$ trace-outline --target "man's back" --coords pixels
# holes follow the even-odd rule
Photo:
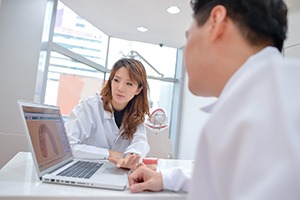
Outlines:
[[[203,135],[200,141],[198,152],[200,153],[196,159],[195,165],[200,169],[195,172],[191,189],[191,194],[197,194],[206,199],[296,199],[300,197],[300,192],[296,192],[300,186],[300,133],[300,94],[299,90],[300,80],[300,61],[296,64],[292,61],[284,61],[277,49],[268,47],[249,59],[233,76],[226,85],[217,104],[213,109],[211,117],[204,129]]]

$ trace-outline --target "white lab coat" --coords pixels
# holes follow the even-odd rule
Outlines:
[[[180,176],[177,180],[177,185],[181,185],[182,190],[190,184],[188,200],[241,200],[280,200],[284,199],[295,200],[300,200],[300,79],[300,61],[284,59],[276,48],[268,47],[250,57],[227,83],[215,105],[211,106],[211,116],[204,128],[197,148],[194,171],[192,177],[189,182],[188,176]],[[169,171],[163,175],[165,180],[171,180],[167,176],[173,173]],[[171,183],[164,183],[167,189]]]
[[[102,98],[99,94],[97,94],[82,101],[74,107],[66,124],[66,128],[75,157],[87,159],[107,159],[109,155],[108,150],[113,150],[123,152],[123,154],[134,153],[141,155],[143,158],[149,151],[149,147],[145,130],[144,124],[139,125],[132,140],[123,140],[120,134],[120,131],[115,122],[114,115],[109,112],[104,110]]]

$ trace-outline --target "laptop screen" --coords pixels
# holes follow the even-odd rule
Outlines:
[[[72,154],[67,136],[65,132],[64,125],[59,109],[60,108],[55,107],[51,108],[43,107],[26,106],[22,106],[27,126],[29,135],[31,140],[31,144],[35,155],[39,170],[41,172],[50,167],[55,165],[64,160],[72,156]]]

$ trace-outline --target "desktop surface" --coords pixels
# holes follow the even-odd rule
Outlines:
[[[64,199],[95,199],[118,200],[145,199],[183,200],[187,198],[187,193],[177,193],[169,191],[155,192],[132,193],[127,189],[124,191],[120,191],[104,189],[90,188],[75,186],[63,185],[47,183],[40,181],[37,175],[31,154],[28,152],[18,152],[0,171],[0,199],[31,199],[35,198],[40,199],[57,199],[55,200]],[[166,160],[160,160],[158,168],[175,166],[192,167],[192,162],[183,160]]]

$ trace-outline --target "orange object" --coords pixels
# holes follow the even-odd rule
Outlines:
[[[143,158],[142,162],[148,167],[156,171],[158,163],[158,159],[156,158]]]

